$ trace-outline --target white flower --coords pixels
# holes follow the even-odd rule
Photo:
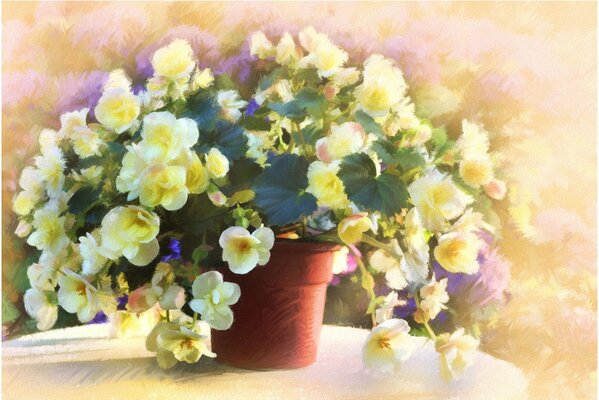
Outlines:
[[[155,327],[146,339],[146,347],[149,351],[156,352],[157,361],[160,367],[166,369],[173,367],[179,360],[190,364],[197,362],[203,355],[210,357],[215,357],[217,356],[208,349],[208,337],[200,334],[189,328],[174,323],[162,322],[155,326]]]
[[[139,199],[141,204],[150,207],[155,207],[159,205],[170,211],[178,210],[184,206],[187,201],[189,191],[186,184],[187,180],[187,172],[185,168],[181,166],[173,165],[155,164],[145,170],[140,179],[139,184]]]
[[[35,163],[39,171],[39,173],[42,179],[46,184],[46,190],[50,196],[54,196],[62,191],[65,179],[64,170],[65,170],[66,162],[61,150],[57,147],[47,148],[43,154],[35,158]]]
[[[328,163],[334,160],[339,160],[347,155],[358,152],[364,149],[366,142],[366,133],[360,124],[353,122],[346,122],[340,125],[332,123],[330,129],[330,134],[327,136],[318,140],[315,145],[317,150],[317,155],[320,160]]]
[[[233,322],[233,314],[229,306],[238,302],[241,292],[238,284],[228,282],[223,282],[222,274],[216,271],[209,271],[198,276],[194,281],[192,287],[192,291],[194,299],[189,303],[190,308],[201,315],[201,319],[217,330],[225,330],[230,328]]]
[[[153,112],[144,117],[142,130],[141,134],[142,140],[139,144],[139,153],[147,163],[162,162],[166,163],[178,157],[185,151],[191,147],[198,141],[199,135],[197,124],[192,120],[188,118],[183,118],[177,119],[174,114],[167,112]]]
[[[156,267],[149,286],[144,287],[143,294],[145,297],[146,309],[150,308],[158,302],[161,308],[167,310],[180,309],[185,303],[185,290],[174,282],[175,276],[173,271],[173,267],[169,264],[161,261]]]
[[[67,268],[63,269],[64,274],[59,276],[58,281],[59,286],[58,295],[58,301],[61,307],[70,313],[76,313],[80,322],[87,322],[94,318],[97,313],[102,310],[107,314],[114,312],[116,309],[116,301],[111,294],[101,292],[93,286],[83,277]]]
[[[240,109],[246,106],[247,102],[239,98],[239,93],[235,90],[228,90],[224,91],[219,91],[217,94],[217,102],[221,108],[221,112],[224,118],[232,122],[237,122],[242,115]]]
[[[83,108],[83,109],[76,111],[69,112],[65,113],[60,116],[61,128],[59,132],[59,136],[69,139],[75,135],[75,129],[88,126],[86,121],[89,110],[88,108]]]
[[[23,299],[26,311],[33,318],[37,319],[37,328],[41,331],[47,330],[53,327],[57,319],[58,313],[58,309],[56,305],[51,303],[46,295],[43,291],[36,288],[30,288],[25,293]]]
[[[488,183],[484,186],[484,190],[487,195],[491,198],[495,200],[502,200],[505,198],[507,191],[507,187],[505,182],[501,180],[494,178]]]
[[[105,89],[95,108],[95,115],[98,121],[105,127],[114,131],[119,134],[125,131],[131,127],[137,122],[137,118],[140,112],[141,103],[139,98],[126,89],[121,87]]]
[[[148,264],[158,255],[159,247],[156,237],[159,231],[160,223],[160,218],[154,213],[148,211],[140,207],[131,205],[126,207],[122,206],[117,207],[108,212],[102,221],[100,230],[102,246],[100,250],[105,257],[113,260],[123,255],[133,264],[139,266],[143,266]]]
[[[119,192],[124,193],[128,193],[127,198],[128,201],[136,199],[139,195],[140,186],[139,188],[140,179],[148,165],[147,164],[143,157],[141,147],[137,144],[132,144],[126,147],[128,151],[124,156],[122,162],[122,166],[116,179],[116,187]]]
[[[59,143],[62,138],[60,134],[55,131],[51,129],[42,129],[39,134],[38,141],[40,148],[40,153],[43,155],[49,150],[59,147]]]
[[[483,185],[487,185],[493,178],[493,164],[489,156],[483,153],[482,155],[472,156],[461,160],[459,166],[459,172],[460,176],[466,184],[474,188],[477,188]]]
[[[20,220],[17,227],[15,230],[15,233],[18,237],[23,238],[27,237],[31,231],[32,230],[32,226],[28,223],[24,221]]]
[[[460,273],[473,274],[479,271],[479,264],[477,260],[478,254],[482,244],[479,238],[474,233],[468,232],[463,232],[458,231],[444,234],[439,238],[437,246],[434,251],[435,258],[443,268],[452,273]]]
[[[338,88],[343,88],[343,87],[352,85],[358,81],[360,77],[360,72],[356,68],[353,67],[349,68],[341,68],[335,72],[335,74],[330,78],[335,86]]]
[[[59,205],[56,201],[51,201],[42,208],[37,210],[34,214],[32,225],[35,231],[28,237],[27,243],[35,247],[40,250],[47,250],[57,254],[70,243],[65,231],[65,217],[60,215]]]
[[[415,322],[423,323],[433,319],[443,310],[447,308],[445,304],[450,300],[446,290],[447,286],[447,277],[439,281],[433,280],[429,283],[420,289],[420,295],[421,299],[419,307],[414,316]]]
[[[334,253],[333,264],[332,270],[334,275],[339,274],[346,272],[348,268],[348,257],[349,251],[348,247],[343,247]]]
[[[270,228],[264,227],[258,228],[251,234],[243,227],[234,226],[227,229],[222,233],[219,239],[219,244],[223,250],[222,259],[228,263],[232,272],[239,274],[243,274],[247,273],[256,267],[256,265],[264,265],[270,260],[270,251],[274,244],[274,233]]]
[[[398,300],[398,293],[392,290],[385,298],[383,302],[380,307],[376,309],[375,314],[375,319],[377,324],[380,324],[392,318],[394,309],[396,307],[404,304],[405,302]]]
[[[91,233],[87,232],[86,236],[79,237],[79,250],[80,254],[83,259],[82,268],[82,272],[84,275],[95,274],[99,272],[106,264],[107,259],[102,254],[100,248],[100,232],[98,228]]]
[[[464,328],[459,328],[451,334],[445,333],[438,336],[435,345],[437,351],[440,355],[441,376],[447,381],[460,378],[468,367],[474,363],[477,353],[476,351],[479,345],[479,340],[471,336],[464,333]]]
[[[348,58],[348,53],[333,44],[326,35],[315,32],[314,28],[310,27],[300,33],[300,42],[305,49],[310,53],[300,60],[299,65],[302,68],[310,67],[312,66],[316,68],[320,77],[329,77],[333,75],[342,68]]]
[[[371,254],[369,258],[369,262],[372,268],[379,272],[384,272],[387,285],[393,289],[400,290],[405,288],[408,284],[406,277],[406,267],[404,255],[396,239],[393,239],[389,244],[395,254],[392,255],[382,249],[378,249]]]
[[[263,32],[259,31],[253,33],[250,38],[250,54],[259,58],[260,59],[264,59],[272,55],[274,51],[274,47],[272,43],[268,40]]]
[[[154,54],[151,61],[154,72],[155,75],[165,77],[171,79],[176,79],[188,76],[192,71],[196,65],[193,56],[193,51],[189,43],[186,40],[178,39],[172,42],[168,45],[157,50]]]
[[[467,120],[462,120],[462,134],[456,142],[456,147],[461,153],[463,158],[474,157],[478,157],[486,155],[489,149],[490,144],[489,142],[488,133],[480,126]]]
[[[399,319],[389,319],[374,328],[368,336],[363,349],[363,361],[366,368],[383,372],[391,372],[402,362],[408,359],[412,353],[413,349],[413,340],[409,334],[410,327],[406,321]]]
[[[437,170],[431,170],[421,177],[415,180],[408,188],[413,203],[417,209],[422,220],[423,226],[427,229],[435,231],[439,231],[446,228],[447,222],[460,216],[464,211],[465,207],[473,202],[473,198],[462,191],[454,184],[450,176],[443,174]]]

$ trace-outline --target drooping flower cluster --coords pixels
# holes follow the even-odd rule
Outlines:
[[[505,185],[496,176],[484,128],[466,120],[457,143],[450,140],[447,132],[418,117],[401,70],[392,60],[375,53],[361,65],[348,65],[349,56],[325,35],[307,27],[296,39],[286,32],[275,45],[260,31],[250,39],[250,53],[265,72],[256,87],[240,87],[224,75],[215,78],[209,69],[199,69],[191,45],[179,39],[156,51],[151,60],[153,73],[142,90],[132,91],[130,78],[121,70],[111,72],[91,119],[88,109],[74,110],[62,115],[60,132],[45,130],[40,134],[40,155],[22,173],[13,209],[21,218],[17,233],[40,251],[39,261],[28,268],[31,287],[24,296],[28,313],[38,321],[38,329],[50,329],[57,320],[57,305],[86,323],[102,312],[114,321],[140,321],[142,315],[160,316],[146,343],[149,350],[156,352],[159,365],[167,369],[179,361],[194,363],[203,355],[213,357],[197,319],[217,330],[229,329],[235,320],[230,306],[244,299],[238,285],[224,281],[220,271],[207,271],[205,266],[225,267],[237,274],[251,273],[258,265],[266,268],[277,239],[332,240],[344,246],[339,260],[351,257],[355,266],[337,270],[345,275],[359,270],[361,284],[370,297],[367,311],[375,325],[363,349],[366,368],[392,371],[410,355],[413,346],[408,321],[393,318],[394,309],[412,298],[417,306],[411,318],[437,340],[440,358],[448,371],[458,371],[470,359],[463,350],[477,347],[461,330],[436,336],[429,323],[451,305],[447,289],[451,279],[434,270],[432,264],[449,274],[478,274],[480,269],[481,233],[494,231],[482,216],[489,203],[480,202],[481,195],[500,200],[505,194]],[[375,295],[375,279],[383,281],[393,291],[385,297]],[[127,298],[127,304],[117,310],[116,298]]]

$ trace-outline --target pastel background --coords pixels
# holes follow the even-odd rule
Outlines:
[[[249,67],[248,33],[260,29],[275,37],[286,30],[294,34],[309,24],[326,33],[358,62],[376,51],[395,59],[405,73],[413,97],[435,123],[456,132],[463,117],[481,121],[492,134],[492,147],[502,155],[501,177],[509,183],[509,196],[495,207],[502,224],[502,253],[511,263],[510,300],[484,341],[483,349],[522,368],[530,381],[530,398],[593,399],[596,392],[597,311],[596,290],[596,145],[597,44],[596,40],[596,3],[308,3],[155,3],[3,2],[2,92],[3,290],[3,335],[16,335],[27,331],[20,294],[26,287],[27,248],[13,233],[17,225],[10,209],[19,171],[37,149],[36,136],[43,127],[58,128],[60,113],[93,105],[109,70],[121,66],[140,84],[151,72],[149,57],[155,49],[175,38],[186,38],[191,44],[201,64],[243,80]]]

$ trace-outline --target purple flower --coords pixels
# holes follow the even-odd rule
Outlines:
[[[125,310],[128,302],[128,296],[127,294],[123,294],[123,295],[117,298],[117,309],[120,310]]]
[[[161,260],[165,262],[173,260],[180,260],[182,259],[181,254],[180,241],[174,238],[171,238],[169,245],[170,254],[167,255],[162,257]]]
[[[260,107],[260,106],[256,101],[254,98],[252,98],[250,99],[245,111],[245,116],[253,116],[255,113]]]
[[[108,317],[101,311],[99,311],[93,319],[88,322],[88,324],[97,324],[104,323],[108,321]]]

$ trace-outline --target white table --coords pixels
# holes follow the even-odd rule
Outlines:
[[[448,383],[441,381],[436,353],[430,342],[418,339],[419,348],[396,375],[384,377],[374,376],[363,371],[361,359],[361,346],[369,331],[347,327],[325,326],[322,332],[318,359],[315,364],[302,369],[261,372],[236,369],[222,365],[211,359],[203,358],[195,365],[179,364],[171,370],[163,371],[157,366],[153,354],[145,350],[143,337],[123,339],[109,339],[107,325],[90,325],[40,333],[5,342],[2,346],[3,399],[7,400],[130,399],[165,399],[169,400],[190,399],[367,399],[488,399],[506,400],[526,398],[527,383],[521,371],[510,364],[482,353],[478,354],[476,363],[459,382]]]

